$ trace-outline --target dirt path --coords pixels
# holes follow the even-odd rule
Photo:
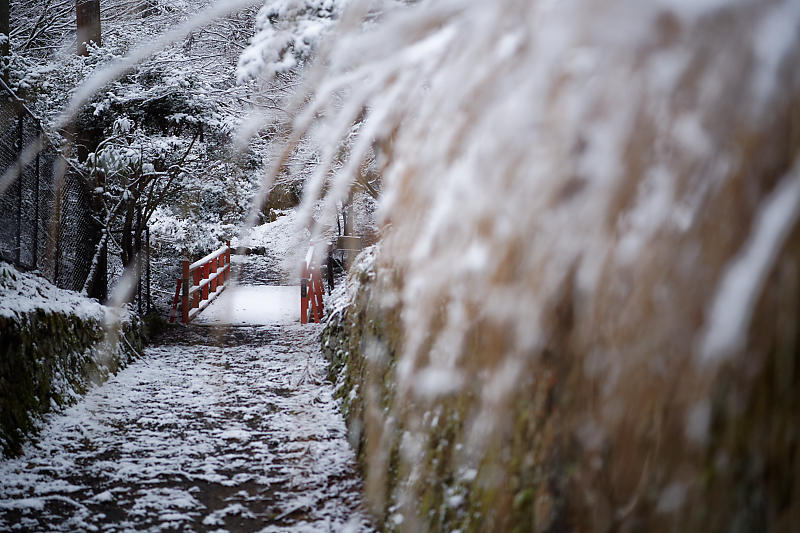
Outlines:
[[[325,380],[326,365],[319,351],[316,325],[282,324],[225,328],[205,326],[182,327],[168,333],[158,344],[147,349],[144,358],[91,392],[62,414],[50,417],[37,441],[27,447],[24,456],[0,463],[0,529],[63,531],[86,530],[105,531],[144,530],[315,531],[370,530],[360,506],[361,485],[330,383]]]

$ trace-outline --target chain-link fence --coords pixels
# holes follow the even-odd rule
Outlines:
[[[68,163],[46,139],[39,122],[5,84],[0,82],[0,176],[11,170],[19,176],[8,184],[0,184],[0,258],[25,270],[36,270],[59,287],[74,290],[81,290],[89,274],[99,233],[97,224],[92,217],[91,192],[83,175]],[[31,149],[42,143],[43,150]]]
[[[139,267],[137,282],[129,301],[140,314],[149,313],[153,307],[151,296],[151,288],[150,231],[148,226],[141,226],[137,224],[133,231],[138,231],[141,239],[140,249],[136,251],[138,255]],[[125,274],[120,247],[116,240],[122,236],[123,231],[111,229],[107,257],[107,276],[109,293],[113,293]]]

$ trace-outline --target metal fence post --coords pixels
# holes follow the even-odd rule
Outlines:
[[[142,299],[142,270],[141,266],[142,258],[142,242],[141,238],[142,226],[142,217],[141,208],[138,206],[136,214],[135,230],[134,243],[136,256],[136,260],[135,264],[136,268],[137,284],[137,292],[136,296],[137,300],[137,310],[140,316],[143,310]]]
[[[34,193],[34,226],[33,249],[33,264],[34,268],[39,268],[39,263],[38,251],[39,247],[39,232],[40,210],[39,202],[40,182],[40,154],[37,152],[36,159],[35,186]]]
[[[22,213],[23,179],[23,167],[20,158],[23,148],[23,124],[24,116],[21,109],[18,112],[18,118],[17,131],[18,135],[17,144],[17,162],[18,174],[16,179],[18,196],[17,197],[17,223],[16,248],[16,260],[17,264],[21,264],[21,253]]]
[[[149,313],[151,309],[151,283],[150,250],[150,236],[149,227],[145,226],[146,244],[146,248],[145,252],[146,256],[146,313]]]

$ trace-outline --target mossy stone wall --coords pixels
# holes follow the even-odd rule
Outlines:
[[[4,456],[20,454],[25,437],[34,433],[42,416],[52,410],[69,404],[92,384],[100,384],[112,373],[125,366],[142,352],[143,344],[141,321],[132,315],[126,320],[110,328],[110,336],[100,320],[38,309],[33,311],[12,316],[0,316],[0,443]]]
[[[790,531],[800,520],[800,491],[798,487],[800,456],[800,369],[796,327],[772,334],[774,311],[784,294],[772,282],[765,290],[757,308],[754,329],[769,341],[763,361],[726,365],[708,386],[711,436],[694,454],[681,449],[684,434],[654,435],[650,427],[659,423],[658,415],[642,409],[641,426],[622,439],[610,439],[591,449],[581,438],[586,427],[576,423],[588,407],[582,396],[589,389],[581,358],[569,352],[561,340],[546,350],[533,366],[520,369],[521,378],[501,413],[509,420],[480,447],[470,438],[470,423],[480,419],[480,388],[468,379],[455,393],[426,402],[398,388],[397,369],[403,346],[402,307],[391,295],[398,293],[403,281],[399,274],[382,272],[366,261],[351,274],[358,285],[349,305],[329,319],[322,336],[323,351],[330,363],[330,372],[365,479],[365,500],[380,529],[386,531],[695,531]],[[615,490],[614,480],[603,465],[629,457],[631,450],[652,452],[654,460],[631,466],[639,471],[636,500],[623,500]],[[692,482],[684,486],[663,484],[678,470]],[[482,340],[471,338],[468,350],[480,353]],[[677,498],[685,499],[681,507],[666,509]],[[787,254],[794,272],[796,254]],[[668,399],[653,397],[656,407]]]

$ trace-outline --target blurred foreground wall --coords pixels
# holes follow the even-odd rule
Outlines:
[[[384,161],[383,244],[365,256],[350,278],[352,305],[330,322],[325,337],[352,434],[367,475],[367,498],[388,530],[674,531],[792,531],[800,521],[800,356],[800,158],[800,4],[792,1],[508,2],[445,2],[393,20],[380,35],[404,60],[386,86],[408,83],[391,104],[402,112],[381,113],[377,95],[369,117]],[[421,90],[404,74],[414,64],[436,66],[420,70]],[[393,69],[388,51],[379,68]]]

